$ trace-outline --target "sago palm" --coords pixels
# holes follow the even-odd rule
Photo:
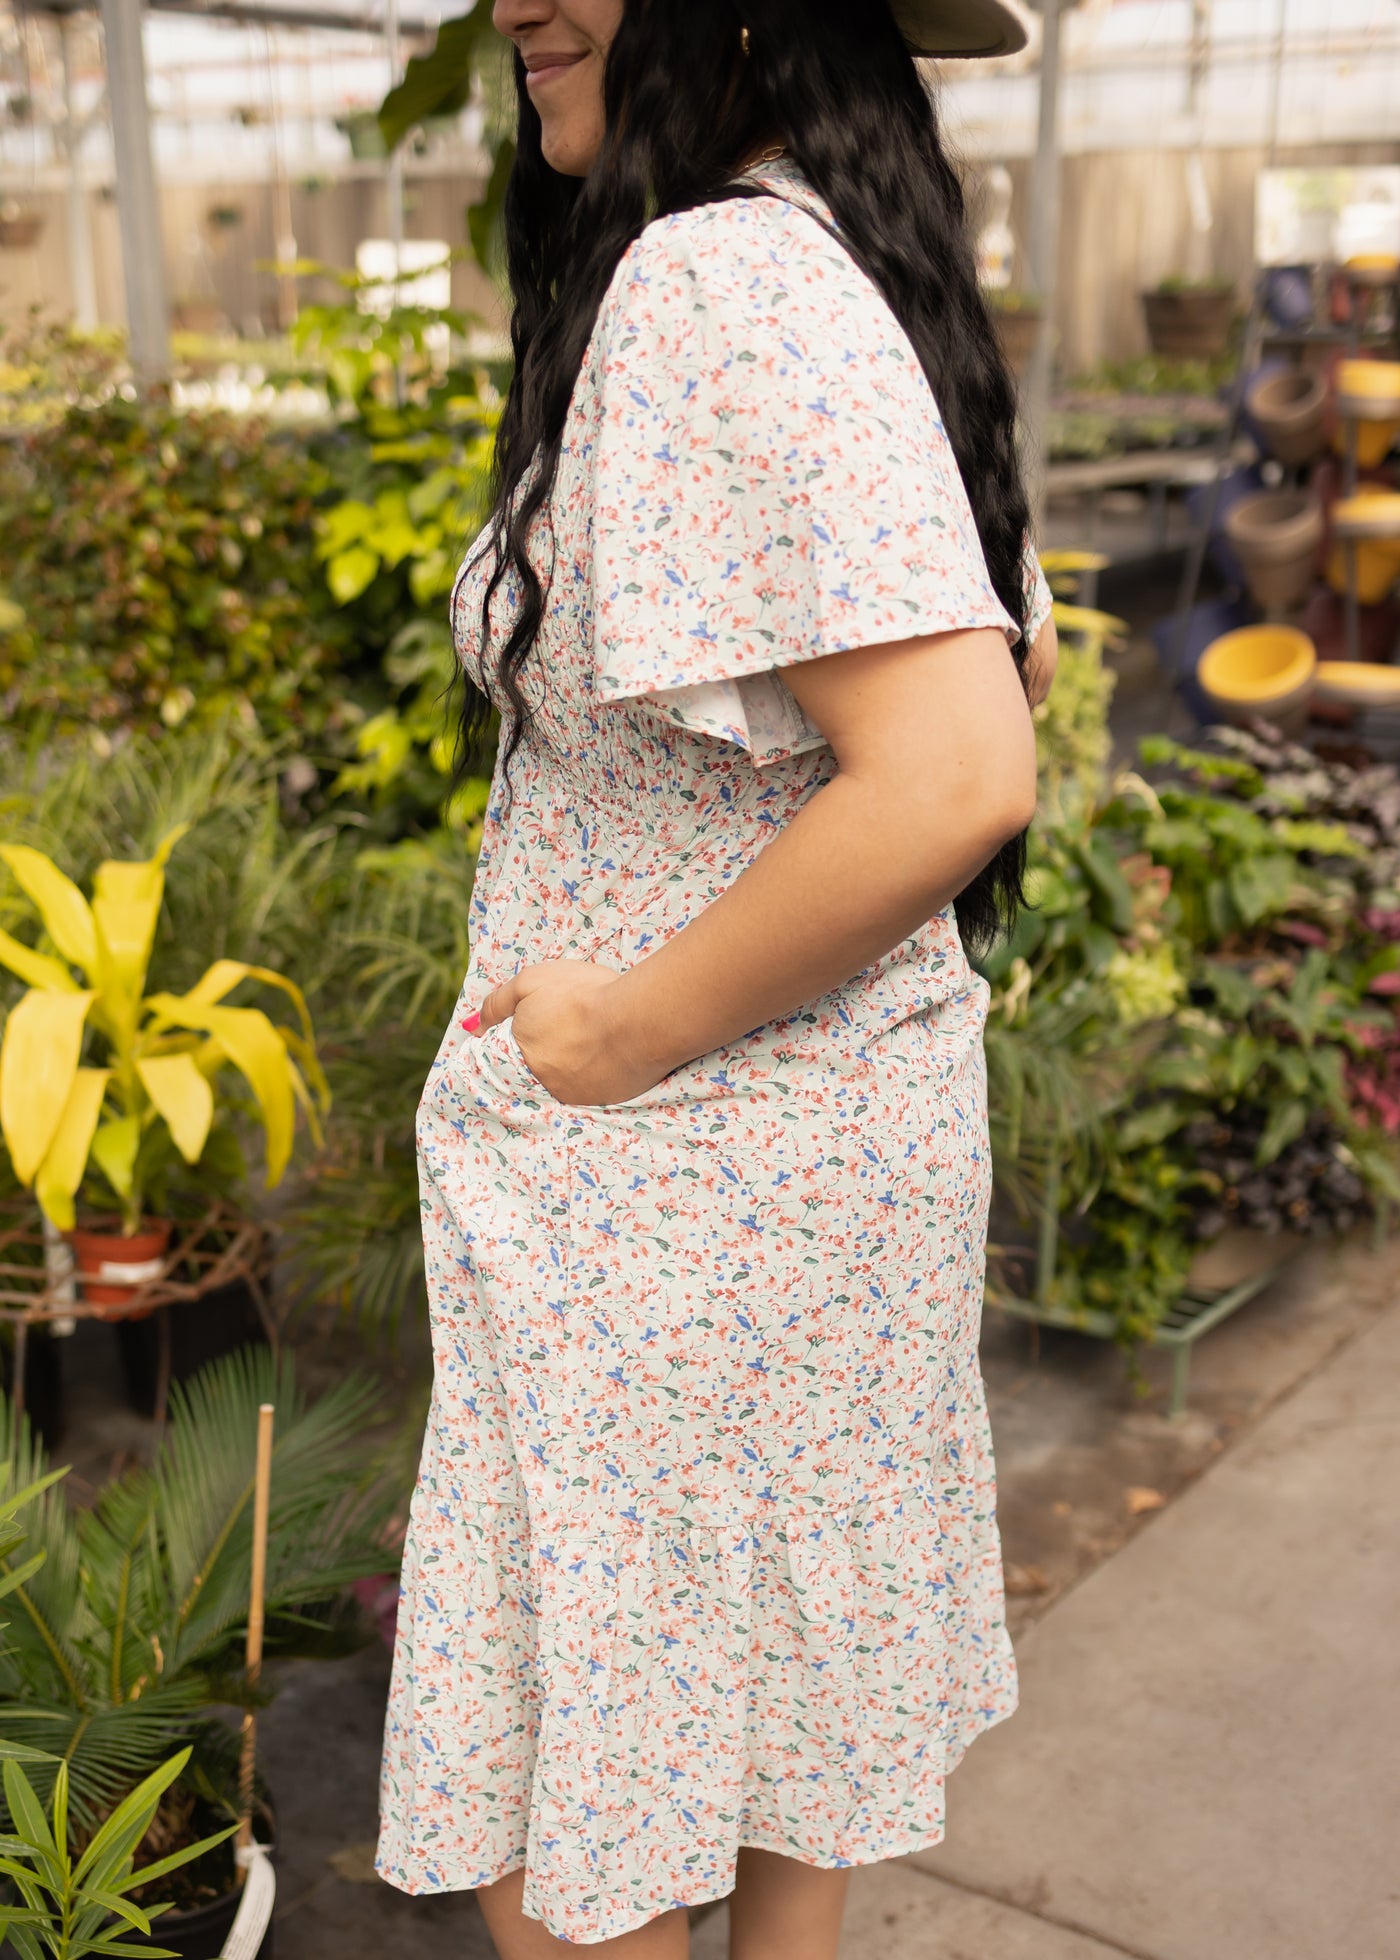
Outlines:
[[[384,1572],[392,1562],[381,1542],[393,1495],[365,1467],[364,1435],[375,1401],[367,1384],[349,1380],[310,1405],[297,1389],[290,1357],[249,1349],[226,1358],[172,1394],[171,1424],[152,1467],[131,1470],[107,1485],[90,1511],[74,1512],[52,1488],[36,1498],[30,1534],[49,1555],[10,1592],[8,1628],[0,1645],[0,1738],[63,1756],[68,1761],[75,1818],[90,1823],[174,1749],[194,1738],[215,1705],[246,1700],[240,1661],[248,1614],[256,1415],[262,1401],[277,1406],[267,1557],[267,1648],[270,1655],[321,1650],[336,1627],[346,1589],[355,1579]],[[46,1474],[42,1454],[5,1403],[0,1406],[0,1455],[26,1484]],[[14,1555],[0,1552],[0,1585]],[[41,1767],[33,1781],[46,1798],[48,1785]]]

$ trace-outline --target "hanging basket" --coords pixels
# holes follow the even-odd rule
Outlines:
[[[1146,291],[1141,295],[1148,336],[1153,353],[1172,358],[1209,360],[1226,352],[1234,306],[1234,289],[1206,287]]]
[[[1028,306],[1019,308],[999,307],[993,304],[990,310],[1001,351],[1018,380],[1025,375],[1036,347],[1044,316],[1042,308]]]
[[[37,213],[22,213],[16,216],[0,216],[0,250],[23,250],[35,247],[46,225],[44,215]]]
[[[352,157],[359,161],[382,160],[388,156],[387,147],[379,124],[377,112],[367,110],[344,116],[337,121],[337,126],[349,141]]]

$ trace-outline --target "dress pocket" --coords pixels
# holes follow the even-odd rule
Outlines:
[[[629,1098],[600,1104],[571,1104],[562,1102],[554,1096],[533,1072],[514,1033],[512,1018],[507,1019],[468,1039],[487,1045],[488,1057],[503,1075],[522,1090],[533,1104],[556,1110],[576,1110],[582,1114],[600,1114],[673,1101],[676,1094],[675,1073]]]

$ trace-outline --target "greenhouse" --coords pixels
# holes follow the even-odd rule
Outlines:
[[[1393,1372],[1400,1167],[1400,6],[1389,0],[506,0],[11,0],[0,14],[0,1685],[0,1953],[530,1960],[577,1944],[636,1960],[1100,1960],[1395,1953],[1392,1620],[1400,1605]]]

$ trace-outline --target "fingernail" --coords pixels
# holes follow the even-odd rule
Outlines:
[[[480,1014],[479,1010],[462,1020],[461,1027],[470,1034],[479,1031],[480,1021]]]

